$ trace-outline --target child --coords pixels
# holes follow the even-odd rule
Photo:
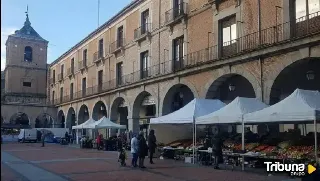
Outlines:
[[[125,161],[127,158],[126,152],[124,148],[123,148],[119,150],[119,154],[118,163],[119,161],[121,166],[126,166],[126,162]]]

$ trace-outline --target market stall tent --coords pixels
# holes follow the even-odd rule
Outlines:
[[[218,110],[225,106],[225,104],[219,100],[215,99],[199,99],[195,98],[190,102],[186,105],[180,109],[174,112],[167,115],[155,118],[150,119],[150,124],[193,124],[195,118],[205,115]]]
[[[174,112],[167,115],[156,118],[152,118],[150,121],[150,129],[155,130],[158,142],[166,144],[176,140],[185,139],[192,139],[194,134],[193,133],[193,129],[194,119],[201,116],[205,115],[218,110],[225,106],[225,104],[219,100],[213,99],[199,99],[195,98],[190,102],[186,105],[180,109]]]
[[[251,113],[244,115],[244,122],[247,124],[255,124],[271,122],[300,122],[313,121],[314,125],[314,133],[317,133],[317,122],[320,118],[320,92],[318,91],[296,89],[292,94],[283,100],[278,103],[266,108],[256,112]],[[317,134],[314,134],[315,140],[315,160],[319,161],[318,160],[317,147]]]
[[[95,121],[95,120],[91,118],[90,117],[87,121],[79,125],[73,126],[72,125],[72,129],[87,129],[89,124],[90,126],[91,124],[96,122]]]
[[[244,115],[244,122],[249,124],[252,123],[281,122],[307,121],[312,121],[320,118],[320,91],[312,91],[308,90],[296,89],[292,94],[280,102],[264,109],[251,113]]]
[[[228,123],[242,123],[243,119],[243,115],[249,113],[257,111],[265,108],[269,106],[255,98],[254,98],[237,97],[237,98],[227,105],[219,110],[216,111],[206,115],[196,118],[196,124],[214,124],[223,123],[221,124]]]
[[[113,122],[108,118],[106,118],[105,116],[103,117],[98,121],[96,123],[94,127],[96,129],[126,129],[126,125],[123,125],[117,124]]]

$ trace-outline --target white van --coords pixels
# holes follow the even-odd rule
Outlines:
[[[22,129],[21,128],[20,133],[18,137],[18,142],[37,142],[37,129]]]

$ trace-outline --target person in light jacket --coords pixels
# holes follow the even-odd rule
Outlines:
[[[131,152],[133,157],[132,158],[132,163],[131,163],[133,167],[137,167],[138,153],[139,147],[139,143],[136,135],[134,134],[132,135],[131,144]]]

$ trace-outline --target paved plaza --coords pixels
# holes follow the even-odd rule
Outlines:
[[[8,181],[43,181],[63,181],[67,180],[84,181],[93,180],[97,181],[101,180],[116,181],[180,181],[235,181],[278,181],[287,180],[287,178],[276,176],[266,176],[266,174],[257,174],[238,171],[224,170],[215,170],[210,167],[195,166],[178,161],[170,160],[162,160],[156,159],[154,165],[146,164],[147,168],[143,170],[138,168],[124,167],[120,167],[117,161],[117,152],[112,152],[100,151],[88,149],[81,149],[70,146],[65,146],[53,144],[48,144],[43,148],[37,143],[3,143],[1,149],[1,180]],[[129,164],[129,159],[126,163]]]

